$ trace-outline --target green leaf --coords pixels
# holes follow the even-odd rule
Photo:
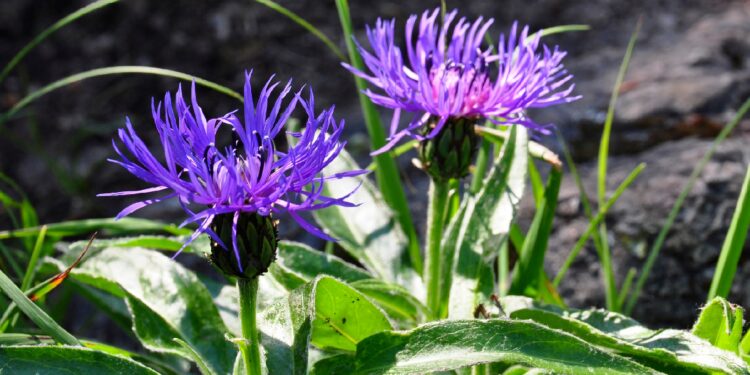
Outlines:
[[[422,260],[417,236],[397,166],[391,152],[384,152],[374,157],[377,167],[375,171],[376,181],[386,203],[397,213],[396,217],[408,239],[408,252],[411,265],[419,276],[422,272]],[[355,83],[370,141],[372,150],[377,150],[386,144],[384,129],[377,109],[370,99],[364,94],[366,84],[364,78],[353,76]],[[358,70],[364,71],[364,62],[355,45],[353,29],[348,2],[347,0],[336,0],[336,5],[351,65]]]
[[[325,186],[326,194],[335,197],[344,196],[361,184],[349,200],[360,205],[356,207],[348,207],[332,206],[325,209],[314,211],[314,217],[327,233],[338,240],[338,244],[359,261],[374,275],[385,280],[398,283],[414,291],[418,295],[423,288],[419,276],[403,262],[408,244],[408,240],[393,212],[383,200],[377,189],[366,177],[350,178],[329,181]],[[343,150],[334,161],[324,169],[323,173],[328,176],[347,171],[361,169],[350,156]]]
[[[370,298],[392,317],[401,320],[415,321],[424,315],[424,306],[407,290],[399,285],[372,278],[370,274],[359,268],[352,266],[336,256],[317,251],[304,244],[280,240],[277,259],[270,269],[270,273],[276,281],[289,290],[294,289],[312,280],[319,275],[328,275],[350,283],[350,285]]]
[[[315,318],[312,329],[312,343],[321,348],[326,349],[356,350],[356,344],[363,339],[376,333],[393,329],[384,313],[364,296],[353,288],[341,282],[329,277],[323,277],[318,279],[314,292],[315,296]]]
[[[748,331],[740,344],[740,354],[741,356],[750,367],[750,331]]]
[[[398,285],[392,284],[376,279],[367,279],[351,282],[350,285],[371,299],[375,304],[379,306],[392,318],[400,322],[407,322],[411,323],[420,321],[425,318],[427,308],[415,297],[406,289]],[[413,324],[409,324],[408,328],[413,327]]]
[[[716,347],[735,353],[739,352],[739,345],[742,338],[743,318],[744,310],[739,306],[731,304],[721,297],[716,297],[704,307],[695,324],[692,329],[692,333],[697,336],[706,340]]]
[[[671,329],[651,330],[642,326],[636,321],[620,314],[599,309],[565,311],[554,306],[541,304],[525,297],[512,296],[501,298],[502,309],[513,319],[531,320],[550,328],[567,332],[593,345],[630,358],[656,370],[668,373],[688,374],[693,373],[720,372],[734,374],[750,374],[748,368],[735,354],[716,348],[709,343],[685,331]]]
[[[225,337],[228,332],[208,291],[193,272],[158,252],[140,248],[106,248],[91,255],[70,273],[74,279],[125,298],[133,319],[133,330],[145,347],[151,350],[176,354],[191,359],[196,355],[174,340],[176,338],[186,342],[214,374],[225,374],[231,372],[237,350]]]
[[[392,328],[381,311],[371,303],[360,293],[342,282],[327,276],[321,276],[291,292],[288,296],[280,298],[276,303],[263,311],[259,317],[258,325],[261,331],[261,342],[266,354],[266,365],[270,374],[307,374],[310,343],[327,348],[353,350],[357,342],[369,335]]]
[[[71,347],[37,346],[6,346],[0,348],[0,369],[4,372],[15,374],[59,374],[63,373],[78,374],[122,374],[126,375],[145,374],[158,374],[157,372],[136,362],[126,358],[107,354],[103,352],[85,348]]]
[[[457,369],[478,364],[502,361],[506,363],[521,363],[550,370],[556,373],[573,374],[640,374],[655,373],[647,368],[627,359],[598,349],[566,333],[547,328],[533,322],[493,319],[491,320],[443,321],[424,325],[410,331],[400,332],[384,332],[365,339],[358,345],[355,362],[356,374],[404,374]]]
[[[354,373],[355,369],[354,364],[354,355],[346,353],[348,354],[339,354],[324,358],[314,363],[310,375],[348,375]]]
[[[494,163],[479,193],[464,198],[458,213],[451,221],[447,228],[442,244],[442,251],[444,255],[444,270],[454,270],[444,276],[441,287],[444,293],[449,293],[448,308],[450,317],[454,319],[472,318],[475,307],[484,300],[488,299],[493,290],[494,279],[490,263],[491,257],[495,256],[500,245],[507,235],[523,190],[528,160],[528,136],[525,128],[514,126],[499,158]]]
[[[540,277],[544,272],[543,266],[549,237],[551,234],[562,176],[561,170],[553,167],[550,172],[547,186],[542,199],[538,203],[536,212],[520,253],[520,258],[515,267],[509,294],[525,294],[528,287],[538,289]]]
[[[17,305],[19,309],[43,331],[55,339],[58,343],[69,345],[76,345],[80,346],[80,342],[72,335],[58,324],[38,306],[27,297],[7,276],[7,275],[0,270],[0,289]]]
[[[750,194],[748,191],[750,188],[750,168],[748,168],[746,174],[730,227],[727,233],[716,268],[708,296],[709,300],[716,296],[727,298],[729,294],[739,261],[743,251],[748,231],[750,227]]]
[[[372,276],[365,271],[349,264],[334,255],[324,253],[313,249],[305,244],[287,241],[279,241],[277,260],[271,267],[270,272],[274,278],[288,289],[294,289],[322,274],[330,275],[345,281],[349,282],[371,278]]]

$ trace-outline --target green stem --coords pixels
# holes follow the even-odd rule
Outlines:
[[[239,312],[241,323],[242,338],[245,340],[239,341],[239,348],[242,355],[247,375],[261,375],[261,367],[260,346],[259,344],[260,338],[256,323],[256,313],[258,282],[258,277],[248,279],[238,279],[239,299]]]
[[[438,181],[432,180],[430,185],[429,198],[427,237],[427,249],[425,271],[424,277],[427,287],[427,307],[435,314],[435,318],[441,318],[437,314],[439,313],[441,305],[441,292],[440,283],[442,275],[442,271],[441,267],[442,263],[440,245],[443,233],[443,227],[448,200],[449,184],[447,181]]]
[[[594,240],[598,242],[598,246],[596,246],[602,267],[602,275],[605,286],[605,292],[607,309],[614,312],[619,312],[619,306],[616,304],[619,299],[616,282],[614,277],[614,273],[610,247],[609,245],[606,224],[602,221],[599,226],[598,236],[594,236]]]

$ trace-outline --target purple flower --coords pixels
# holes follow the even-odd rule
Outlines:
[[[320,172],[338,156],[346,142],[338,140],[344,128],[344,122],[337,123],[333,116],[333,107],[315,115],[312,89],[306,101],[297,91],[285,106],[282,102],[291,90],[290,83],[286,84],[278,95],[273,94],[279,84],[271,78],[262,89],[256,103],[250,88],[251,73],[246,75],[244,90],[244,118],[240,118],[233,112],[219,118],[207,119],[197,102],[194,82],[192,88],[191,105],[184,101],[181,88],[177,90],[175,108],[169,93],[165,95],[164,102],[152,107],[152,114],[161,141],[164,163],[160,162],[136,133],[130,121],[126,120],[126,128],[118,130],[118,135],[132,159],[112,141],[120,160],[109,159],[153,187],[141,190],[101,194],[99,196],[118,196],[165,192],[166,194],[135,203],[125,208],[117,215],[118,219],[148,205],[172,198],[177,199],[189,216],[181,225],[198,222],[198,228],[186,242],[183,248],[205,232],[226,249],[219,236],[210,229],[211,222],[219,215],[232,214],[233,218],[232,238],[234,251],[239,262],[236,241],[236,223],[241,213],[256,213],[263,216],[279,211],[286,212],[308,231],[316,236],[330,240],[328,236],[300,216],[300,212],[316,210],[334,205],[353,206],[347,199],[354,191],[343,197],[328,197],[322,191],[327,180],[361,175],[365,171],[357,170],[325,176]],[[297,141],[285,152],[278,151],[274,142],[298,104],[302,105],[306,116],[306,125],[302,132],[291,134]],[[217,133],[223,128],[230,130],[234,140],[231,145],[217,146]]]
[[[368,74],[344,63],[346,68],[356,75],[365,79],[385,93],[377,93],[368,89],[364,92],[374,103],[394,110],[388,143],[375,153],[385,152],[406,135],[420,140],[434,138],[450,118],[485,118],[496,124],[519,124],[545,132],[545,126],[535,123],[525,115],[526,109],[544,107],[579,99],[572,96],[573,84],[563,88],[572,78],[560,63],[566,54],[556,47],[551,50],[544,44],[539,52],[541,33],[530,36],[527,26],[519,34],[515,23],[507,39],[502,34],[496,49],[489,47],[483,49],[482,44],[493,19],[485,20],[481,17],[471,22],[462,17],[454,24],[457,17],[456,9],[447,14],[441,26],[438,21],[439,9],[422,13],[416,34],[417,15],[413,15],[407,20],[405,31],[407,63],[401,48],[395,45],[394,30],[395,20],[387,21],[378,19],[374,28],[366,27],[372,53],[358,44],[358,48],[368,69]],[[425,125],[432,116],[437,120],[435,127],[425,137],[414,132]],[[415,115],[405,128],[398,128],[401,110]]]

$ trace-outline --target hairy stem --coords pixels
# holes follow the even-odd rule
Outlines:
[[[432,180],[429,192],[429,206],[427,216],[428,223],[427,232],[427,247],[425,271],[424,277],[427,287],[427,305],[433,313],[436,319],[441,318],[436,315],[440,313],[442,303],[440,283],[442,276],[442,263],[440,247],[448,202],[449,184],[447,181],[438,181]]]
[[[239,348],[241,352],[247,375],[261,375],[261,367],[260,346],[259,342],[260,338],[256,322],[256,312],[258,285],[258,277],[248,279],[238,279],[239,299],[239,313],[241,322],[242,340],[239,344]]]

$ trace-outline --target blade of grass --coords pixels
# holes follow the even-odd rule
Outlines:
[[[135,218],[125,218],[118,220],[110,218],[96,219],[74,220],[50,224],[46,224],[47,230],[47,235],[51,237],[63,237],[87,234],[94,231],[105,231],[111,234],[123,234],[134,233],[143,234],[143,232],[166,232],[175,235],[187,235],[193,232],[189,229],[179,228],[173,225],[150,220]],[[0,239],[31,237],[38,235],[42,227],[32,227],[16,230],[0,231]]]
[[[38,300],[61,284],[68,276],[72,269],[78,265],[87,252],[96,236],[96,233],[94,233],[77,259],[64,271],[38,284],[31,288],[27,287],[22,289],[27,297],[34,302]],[[9,327],[15,326],[18,315],[15,313],[17,306],[15,302],[11,302],[6,309],[0,319],[0,332],[4,332]]]
[[[177,71],[168,69],[145,66],[112,66],[110,67],[98,68],[74,74],[51,83],[31,93],[23,98],[0,117],[0,126],[26,106],[43,96],[51,92],[71,84],[79,82],[87,79],[111,75],[132,74],[141,74],[154,75],[173,78],[188,81],[195,81],[196,84],[206,87],[241,101],[243,101],[242,95],[229,88],[208,80]]]
[[[641,19],[639,19],[635,29],[630,38],[622,61],[617,75],[616,80],[610,100],[601,138],[598,159],[598,202],[600,206],[604,203],[606,196],[607,165],[611,133],[614,117],[615,109],[621,87],[628,69],[629,64],[637,39],[641,25]],[[606,224],[602,222],[599,228],[599,235],[597,248],[602,266],[602,275],[604,279],[606,300],[607,308],[611,311],[619,312],[619,306],[617,306],[618,297],[618,293],[609,246]]]
[[[255,0],[259,3],[283,15],[304,28],[320,40],[342,61],[347,61],[346,57],[338,47],[322,32],[303,18],[272,0]]]
[[[47,230],[47,226],[42,226],[40,230],[33,248],[32,252],[31,257],[27,265],[27,268],[22,281],[21,286],[21,290],[26,290],[30,287],[36,273],[36,268],[42,248],[46,234]]]
[[[618,296],[618,306],[622,306],[624,304],[627,297],[630,291],[631,286],[634,279],[637,274],[637,270],[631,267],[628,272],[622,286]]]
[[[54,338],[58,343],[68,345],[81,346],[80,342],[72,335],[59,325],[52,319],[38,306],[28,298],[24,294],[1,270],[0,273],[0,289],[14,302],[18,305],[19,309],[41,329],[47,334]]]
[[[750,185],[750,168],[748,168],[743,184],[742,188],[729,230],[725,239],[719,259],[714,274],[708,297],[708,302],[717,296],[727,298],[730,291],[740,257],[742,253],[750,224],[750,194],[748,194],[748,189]]]
[[[410,140],[394,148],[391,152],[392,156],[395,158],[402,155],[407,152],[417,147],[419,141],[415,140]],[[377,168],[377,163],[374,161],[368,165],[367,169],[374,172]]]
[[[596,216],[591,220],[587,229],[574,246],[564,264],[558,272],[553,282],[554,287],[558,287],[570,266],[576,258],[588,239],[597,229],[599,224],[613,204],[618,200],[620,196],[642,171],[645,167],[645,163],[641,163],[630,173],[616,189],[614,193],[610,197],[600,208]]]
[[[58,30],[84,16],[119,1],[120,0],[99,0],[87,5],[64,17],[37,35],[27,44],[8,62],[0,73],[0,84],[15,67],[29,52],[43,41],[49,36]]]
[[[590,30],[590,26],[583,24],[570,24],[566,25],[562,25],[546,28],[541,30],[541,36],[543,37],[555,34],[561,33],[582,31],[586,31]]]
[[[529,178],[531,183],[534,200],[537,205],[541,202],[544,196],[544,184],[541,175],[532,159],[528,164],[529,174]]]
[[[629,298],[625,309],[625,313],[630,315],[638,299],[642,289],[657,258],[669,231],[681,209],[684,201],[708,162],[711,158],[721,143],[731,132],[750,109],[750,99],[748,99],[742,105],[735,116],[730,123],[726,125],[713,141],[709,149],[693,170],[686,184],[681,191],[649,252],[647,259],[641,271],[632,294]]]
[[[396,213],[397,218],[409,240],[409,247],[408,251],[412,265],[418,273],[422,274],[423,263],[416,233],[409,208],[395,161],[391,153],[387,152],[375,156],[375,162],[377,166],[375,173],[377,182],[385,200]],[[386,144],[384,131],[379,114],[374,105],[363,92],[366,87],[364,80],[358,77],[354,77],[368,132],[371,142],[371,147],[374,151]],[[353,30],[348,2],[347,0],[336,0],[337,9],[351,64],[355,69],[364,70],[364,63],[356,48],[353,37]]]
[[[543,265],[549,237],[552,228],[562,176],[561,170],[557,168],[551,168],[543,198],[538,203],[536,213],[526,238],[514,271],[509,293],[521,296],[528,287],[534,287],[539,288],[539,277],[543,270]]]

